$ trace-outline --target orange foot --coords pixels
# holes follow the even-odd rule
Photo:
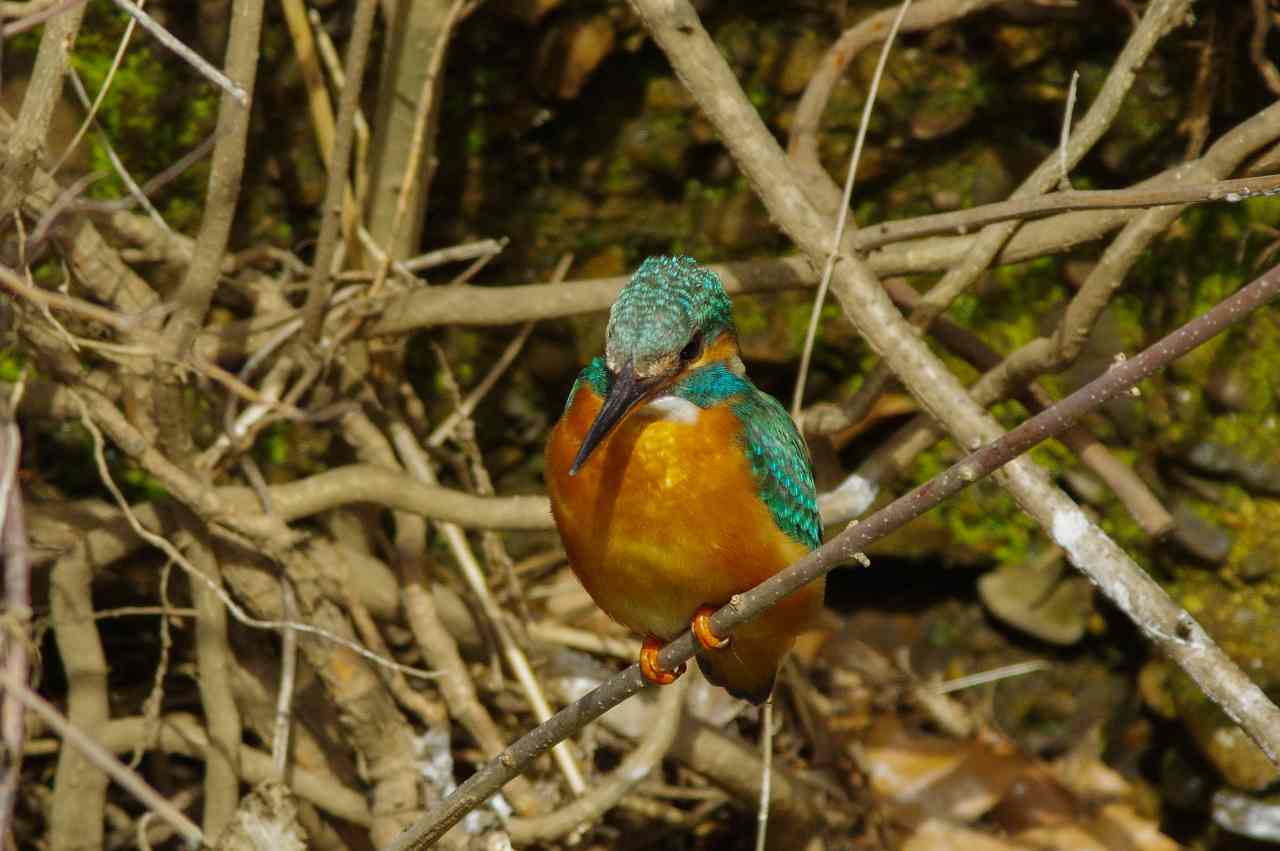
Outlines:
[[[717,650],[726,648],[731,643],[731,636],[722,638],[714,634],[710,625],[710,618],[717,610],[716,606],[704,604],[697,609],[692,620],[691,628],[695,637],[703,648],[709,650]]]
[[[644,639],[639,658],[642,674],[647,681],[657,685],[668,685],[685,672],[686,667],[683,663],[674,671],[665,669],[660,666],[657,659],[658,653],[664,645],[664,641],[652,636],[648,636]]]

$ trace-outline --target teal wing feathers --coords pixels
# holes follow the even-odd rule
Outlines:
[[[785,408],[774,398],[752,387],[750,392],[734,402],[733,410],[744,425],[743,439],[753,473],[762,497],[778,525],[786,534],[811,549],[817,548],[821,543],[822,530],[816,495],[816,490],[807,447]]]
[[[572,407],[575,396],[581,387],[585,385],[591,387],[597,396],[604,397],[608,394],[610,385],[610,375],[604,358],[597,356],[582,369],[574,383],[566,400],[564,410],[566,414]]]

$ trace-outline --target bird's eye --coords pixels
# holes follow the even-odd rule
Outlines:
[[[691,362],[698,357],[701,353],[703,341],[701,333],[696,333],[681,351],[679,355],[681,361],[685,363]]]

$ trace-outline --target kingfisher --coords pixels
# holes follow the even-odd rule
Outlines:
[[[663,645],[691,627],[698,641],[697,663],[708,680],[740,698],[761,704],[770,697],[778,668],[798,634],[810,626],[822,607],[823,580],[818,579],[727,636],[714,635],[708,618],[736,594],[747,591],[820,545],[822,533],[808,449],[783,405],[750,382],[740,355],[731,304],[717,275],[689,257],[648,257],[623,288],[609,313],[604,357],[595,357],[578,375],[546,447],[545,468],[552,511],[573,571],[600,609],[644,639],[639,661],[644,677],[655,684],[667,684],[685,671],[662,669],[656,656]]]

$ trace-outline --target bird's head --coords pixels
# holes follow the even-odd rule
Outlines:
[[[602,440],[635,409],[665,394],[680,378],[714,360],[731,360],[734,370],[740,372],[731,304],[717,275],[690,258],[661,256],[647,258],[624,287],[611,309],[606,334],[606,362],[611,380],[606,400],[583,441],[569,474],[575,474]]]

